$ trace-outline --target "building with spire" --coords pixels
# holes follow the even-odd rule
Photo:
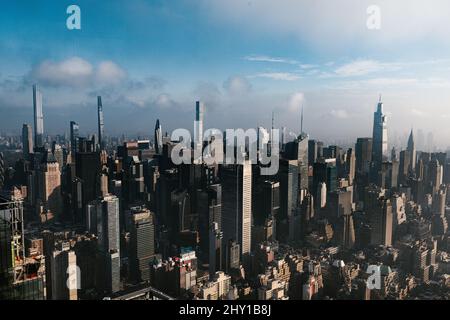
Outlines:
[[[373,178],[378,180],[378,174],[382,168],[383,161],[387,161],[388,157],[388,148],[387,125],[387,117],[384,113],[383,108],[383,103],[380,96],[379,103],[378,101],[377,109],[374,113],[373,132],[372,160]]]

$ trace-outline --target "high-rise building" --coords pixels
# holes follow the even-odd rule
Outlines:
[[[64,162],[64,149],[58,144],[54,141],[52,144],[52,152],[55,158],[59,165],[60,170],[61,172],[63,168],[65,163]]]
[[[30,160],[30,154],[33,153],[33,145],[32,130],[31,126],[27,124],[23,124],[22,131],[22,135],[23,155],[25,160]]]
[[[358,138],[355,149],[356,165],[356,169],[357,175],[368,175],[370,170],[370,165],[372,157],[373,138]]]
[[[194,130],[194,143],[195,151],[196,149],[199,153],[199,154],[195,156],[194,163],[198,163],[201,162],[202,157],[203,143],[203,123],[204,117],[205,107],[203,103],[197,100],[196,105],[195,127]]]
[[[130,250],[129,257],[131,278],[137,282],[150,280],[150,262],[155,253],[155,218],[153,213],[147,209],[143,208],[137,208],[131,211],[130,242]]]
[[[84,206],[88,203],[96,198],[98,194],[98,181],[97,177],[100,172],[100,158],[99,153],[95,152],[85,152],[81,150],[76,153],[75,162],[76,166],[76,176],[81,180],[82,194],[82,201]]]
[[[266,219],[277,219],[280,209],[280,183],[275,181],[269,181],[267,180],[262,183],[261,191],[256,195],[256,204],[253,216],[255,225],[261,226],[265,224]]]
[[[210,226],[209,231],[209,249],[208,247],[209,252],[208,257],[209,274],[212,276],[216,272],[222,270],[223,267],[222,262],[222,242],[223,234],[219,228],[219,224],[217,222],[213,222]]]
[[[373,146],[372,150],[373,174],[373,179],[377,178],[382,166],[383,161],[387,161],[388,157],[388,148],[387,125],[387,117],[383,111],[383,103],[380,98],[376,112],[374,112],[373,131]]]
[[[430,190],[433,195],[437,193],[438,193],[443,181],[443,167],[436,158],[430,162],[428,170],[429,174],[428,176],[429,176],[428,182],[431,189],[432,190]]]
[[[59,164],[52,153],[49,151],[47,151],[40,166],[39,177],[38,181],[41,183],[39,190],[40,193],[39,198],[44,203],[45,209],[45,214],[51,213],[53,217],[58,216],[62,213],[61,181],[61,174]],[[51,216],[47,215],[47,219]]]
[[[70,249],[70,243],[64,242],[59,244],[59,248],[54,250],[48,258],[48,261],[46,266],[47,270],[47,277],[46,281],[47,285],[47,298],[53,300],[78,300],[77,290],[79,287],[78,283],[82,279],[78,279],[79,275],[77,271],[77,258],[75,252]]]
[[[89,232],[98,235],[98,248],[99,252],[98,261],[103,271],[99,277],[100,288],[109,294],[120,290],[120,236],[119,213],[119,198],[112,195],[108,195],[92,202],[87,205],[87,211],[86,226]]]
[[[98,235],[99,249],[105,252],[114,251],[119,251],[120,247],[119,215],[119,198],[112,195],[108,195],[98,199],[89,205],[87,225],[91,232]]]
[[[42,148],[44,145],[44,138],[43,134],[44,134],[43,114],[42,95],[36,83],[33,87],[33,96],[34,118],[34,128],[35,136],[34,138],[35,148]]]
[[[347,150],[346,161],[345,170],[347,178],[349,182],[349,185],[352,185],[355,178],[356,166],[356,160],[355,153],[354,149],[350,148]]]
[[[318,146],[318,141],[309,139],[311,140],[308,140],[308,162],[311,167],[317,160],[318,158],[318,150],[319,144]]]
[[[79,128],[79,126],[75,121],[71,121],[70,124],[70,141],[71,145],[72,159],[75,159],[75,155],[78,149]]]
[[[5,181],[5,169],[4,156],[2,152],[0,152],[0,192],[3,189]]]
[[[308,167],[309,169],[308,160],[308,142],[309,136],[304,133],[302,133],[298,138],[298,146],[297,157],[298,161],[299,179],[299,189],[302,190],[307,190],[308,188]]]
[[[409,168],[408,168],[410,172],[414,172],[416,164],[416,151],[414,139],[413,130],[411,130],[408,140],[407,149],[406,149],[410,156],[410,163]]]
[[[371,233],[371,245],[379,245],[390,246],[392,245],[393,227],[393,218],[392,207],[391,203],[389,199],[380,198],[380,199],[367,209],[367,211],[370,217]]]
[[[162,129],[160,124],[159,119],[157,119],[155,127],[154,137],[154,141],[155,149],[156,154],[162,154],[163,143],[162,140]]]
[[[280,182],[280,213],[277,221],[280,228],[277,227],[279,236],[293,236],[291,227],[293,224],[291,222],[298,208],[298,194],[299,196],[298,187],[298,160],[286,160],[282,159],[280,162],[279,178]]]
[[[222,176],[222,184],[223,188],[222,199],[222,225],[225,242],[231,239],[236,241],[240,244],[242,257],[249,254],[251,249],[251,231],[252,209],[252,166],[249,160],[245,160],[243,164],[233,165],[223,169]]]
[[[0,300],[42,300],[46,299],[45,283],[46,279],[45,274],[45,257],[40,253],[26,255],[25,250],[24,222],[23,217],[23,204],[21,199],[7,198],[0,196]]]
[[[207,255],[210,253],[210,249],[213,244],[211,242],[211,226],[215,223],[217,223],[217,228],[218,232],[222,232],[222,188],[221,184],[214,184],[207,187],[206,190],[202,189],[197,191],[198,230],[200,238],[201,258],[206,261],[212,259]]]
[[[102,100],[101,96],[98,96],[97,98],[97,102],[98,122],[98,137],[100,151],[101,149],[102,151],[105,147],[105,143],[104,138],[105,140],[104,131],[104,122],[103,111]]]

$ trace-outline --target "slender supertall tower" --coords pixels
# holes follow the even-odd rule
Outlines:
[[[101,96],[98,96],[98,138],[100,150],[103,150],[104,148],[104,119],[103,114],[102,101]]]
[[[33,96],[34,118],[34,132],[35,138],[34,136],[35,147],[38,149],[43,147],[44,146],[43,135],[44,131],[43,122],[43,112],[42,99],[42,95],[37,85],[33,85]]]
[[[202,159],[203,147],[203,122],[204,112],[205,108],[203,103],[197,100],[196,105],[196,110],[194,138],[194,145],[195,151],[199,153],[194,153],[195,155],[194,163],[198,163],[197,164],[201,163]]]
[[[163,149],[162,142],[162,128],[160,124],[159,119],[157,119],[155,127],[154,139],[155,143],[155,148],[156,154],[162,154],[162,147]]]
[[[194,135],[196,139],[196,143],[202,144],[203,140],[203,120],[205,108],[203,103],[197,100],[196,105],[196,119],[195,117],[196,124],[195,131]]]
[[[388,157],[388,149],[387,126],[387,116],[383,112],[383,103],[380,96],[376,112],[374,113],[373,132],[373,140],[372,159],[374,170],[378,173],[381,169],[383,161],[387,161]]]

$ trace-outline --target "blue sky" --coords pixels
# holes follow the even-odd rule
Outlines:
[[[166,130],[192,125],[192,110],[197,99],[204,100],[207,108],[207,127],[251,127],[270,124],[271,112],[275,111],[276,123],[293,131],[298,130],[299,107],[305,105],[305,127],[312,137],[333,141],[349,140],[371,134],[372,113],[381,92],[389,118],[391,141],[402,143],[411,127],[433,133],[437,145],[443,148],[448,146],[450,110],[450,40],[448,36],[450,4],[446,0],[378,1],[352,0],[333,1],[277,0],[199,0],[57,1],[43,0],[39,1],[10,1],[3,3],[0,15],[0,108],[5,117],[0,118],[1,131],[19,132],[22,122],[32,122],[31,83],[40,83],[44,96],[45,130],[50,133],[67,132],[69,120],[78,121],[86,134],[95,128],[95,95],[104,96],[106,131],[112,134],[124,132],[150,135],[157,117]],[[81,30],[67,30],[66,25],[66,7],[76,3],[81,9]],[[381,29],[372,31],[367,28],[367,7],[373,4],[380,7]]]

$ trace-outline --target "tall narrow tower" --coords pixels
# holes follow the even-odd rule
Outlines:
[[[43,114],[42,99],[42,95],[37,85],[33,85],[33,97],[34,119],[34,123],[35,147],[37,148],[41,148],[44,146],[43,135],[44,131],[43,122]]]
[[[194,151],[195,156],[194,163],[201,163],[202,159],[203,149],[203,124],[204,110],[205,108],[203,103],[197,100],[196,105],[196,114],[194,126],[194,145],[195,151],[199,153],[197,155]]]
[[[157,119],[155,127],[154,137],[154,141],[156,154],[162,154],[162,129],[160,124],[159,119]]]
[[[103,150],[104,148],[104,119],[103,114],[102,101],[101,96],[98,96],[98,138],[100,150]]]
[[[198,143],[202,144],[203,138],[203,124],[204,110],[205,108],[203,103],[197,100],[196,105],[196,119],[195,117],[196,125],[194,134],[196,141],[194,142]]]
[[[376,112],[374,113],[373,132],[373,138],[372,161],[377,174],[381,169],[383,161],[387,161],[388,157],[388,149],[387,126],[387,116],[383,112],[383,103],[380,96]]]
[[[414,139],[413,130],[412,128],[410,134],[408,141],[407,147],[406,151],[410,154],[410,166],[409,170],[412,171],[416,170],[415,169],[416,159],[416,152]]]

